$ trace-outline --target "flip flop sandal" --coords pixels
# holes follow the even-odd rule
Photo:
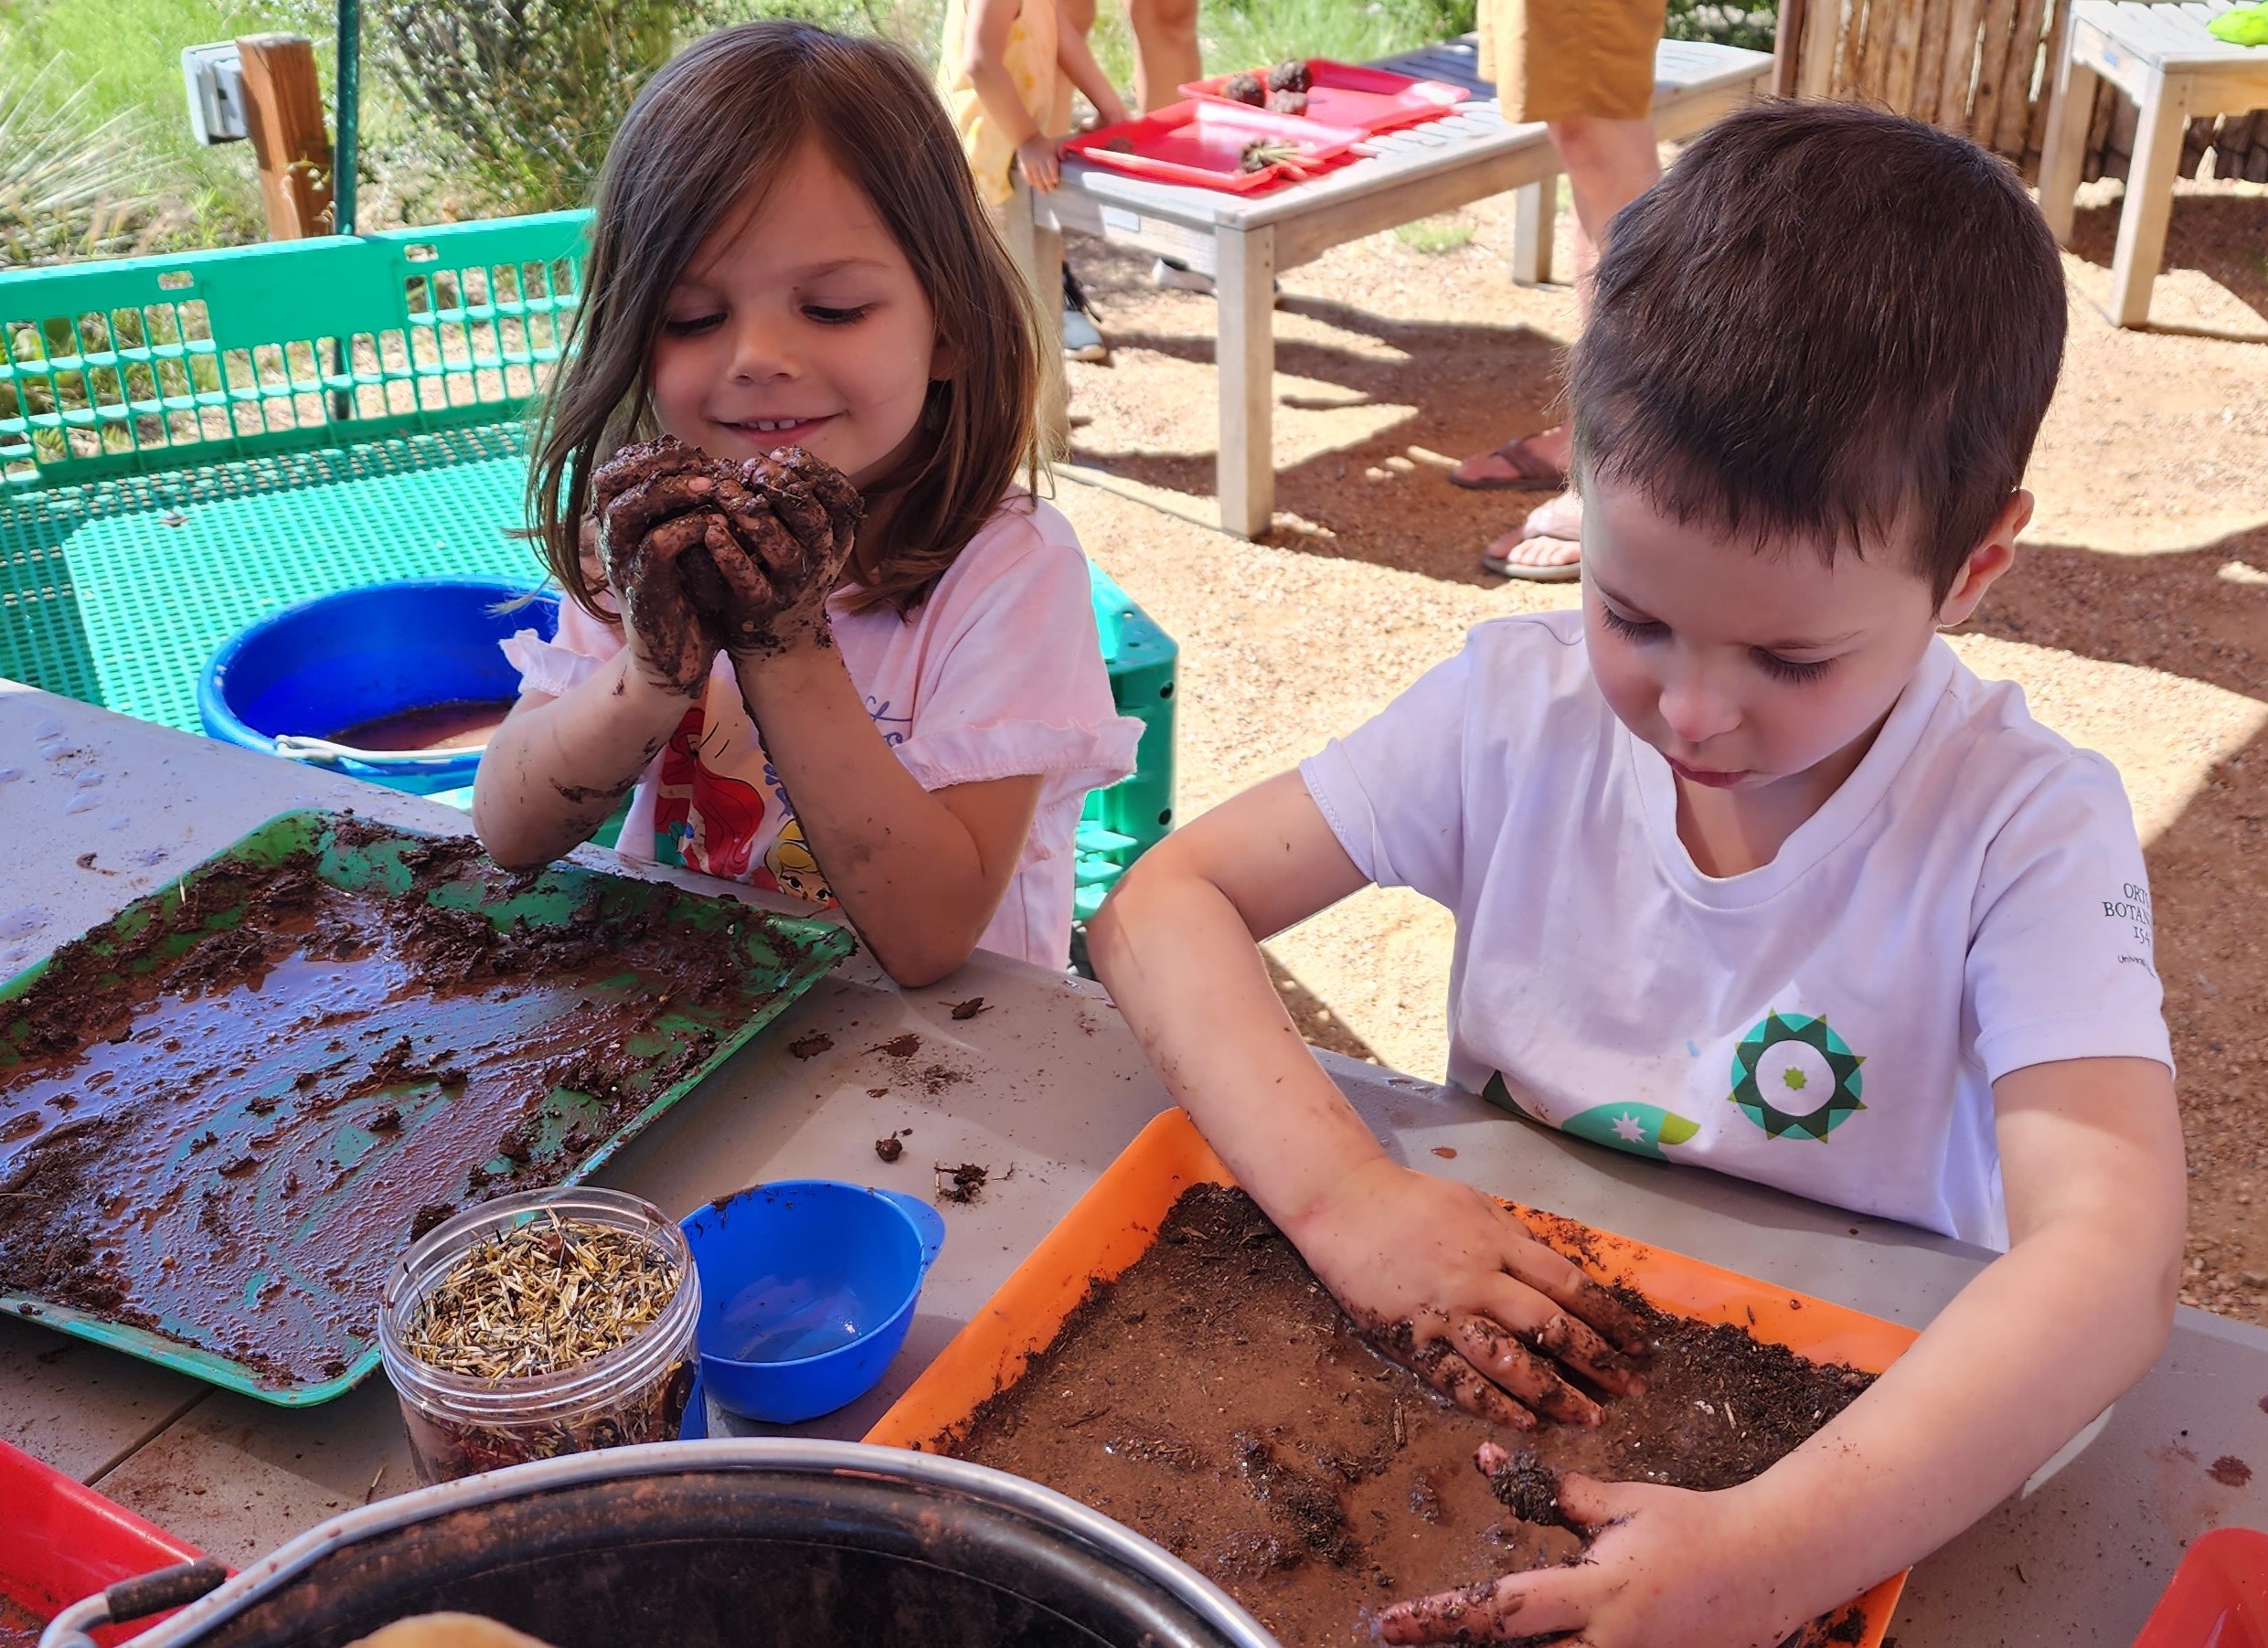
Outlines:
[[[1578,581],[1581,575],[1581,560],[1549,565],[1511,561],[1490,550],[1483,555],[1481,563],[1485,570],[1516,580],[1547,583]]]
[[[1515,478],[1472,480],[1462,478],[1452,469],[1447,477],[1451,484],[1463,489],[1477,491],[1519,490],[1563,490],[1567,484],[1565,471],[1527,450],[1535,437],[1526,435],[1505,443],[1485,455],[1500,457],[1515,471]]]

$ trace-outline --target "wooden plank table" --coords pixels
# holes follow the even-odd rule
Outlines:
[[[860,1436],[1167,1100],[1107,997],[1095,985],[982,953],[938,987],[901,992],[857,955],[606,1166],[599,1181],[646,1196],[676,1217],[710,1198],[769,1178],[822,1175],[921,1192],[936,1162],[988,1164],[994,1182],[974,1205],[943,1207],[949,1233],[903,1350],[870,1396],[793,1434]],[[2126,1648],[2186,1543],[2210,1526],[2268,1526],[2268,1332],[2183,1308],[2162,1359],[2074,1461],[1918,1567],[1893,1629],[1905,1648]],[[216,1555],[242,1565],[338,1511],[412,1485],[396,1398],[382,1377],[316,1409],[280,1409],[10,1318],[0,1318],[0,1434]],[[353,806],[379,821],[462,830],[463,816],[428,802],[152,726],[0,680],[0,977],[12,973],[288,808]],[[1512,1119],[1469,1094],[1328,1056],[1325,1064],[1396,1159],[1729,1268],[1904,1323],[1924,1324],[1990,1256],[1945,1239],[1688,1167],[1648,1162]],[[872,1141],[910,1124],[905,1155],[886,1167]],[[923,1038],[919,1058],[893,1059],[878,1044],[910,1031]],[[750,890],[674,871],[665,878],[761,903]],[[791,1056],[787,1043],[818,1031],[833,1044],[809,1059]],[[963,1022],[950,1005],[977,994],[990,1010]],[[2226,1456],[2254,1467],[2253,1478],[2213,1466]],[[595,855],[604,867],[658,873]]]
[[[2209,34],[2206,24],[2233,0],[2188,0],[2184,4],[2139,4],[2133,0],[2074,0],[2062,59],[2050,67],[2056,77],[2041,164],[2039,200],[2059,243],[2069,245],[2097,83],[2106,79],[2137,105],[2138,121],[2114,255],[2108,314],[2118,326],[2146,325],[2155,278],[2160,268],[2185,131],[2191,118],[2268,108],[2268,48],[2233,46]]]
[[[1019,186],[1009,210],[1010,242],[1053,318],[1062,231],[1071,229],[1179,260],[1214,279],[1219,308],[1218,360],[1220,406],[1218,494],[1222,529],[1248,538],[1267,529],[1272,512],[1273,297],[1276,274],[1312,260],[1332,247],[1506,191],[1517,191],[1513,276],[1533,284],[1549,279],[1559,161],[1542,122],[1508,123],[1477,68],[1475,36],[1384,59],[1380,68],[1470,88],[1475,96],[1448,116],[1373,139],[1368,155],[1324,176],[1248,198],[1215,190],[1161,184],[1066,156],[1059,188],[1039,197]],[[1688,136],[1750,101],[1770,80],[1773,59],[1762,54],[1708,43],[1665,40],[1657,50],[1655,125],[1664,140]]]

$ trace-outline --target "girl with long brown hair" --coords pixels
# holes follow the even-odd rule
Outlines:
[[[919,984],[950,973],[979,944],[1053,967],[1067,959],[1076,823],[1086,791],[1130,772],[1140,724],[1115,715],[1096,636],[1085,559],[1067,522],[1018,480],[1036,476],[1038,356],[1026,289],[975,197],[958,143],[921,71],[894,47],[768,20],[719,31],[687,48],[647,84],[614,140],[599,187],[584,297],[572,346],[543,408],[528,497],[536,537],[565,598],[556,640],[524,632],[506,647],[522,671],[522,696],[481,764],[474,821],[494,857],[508,865],[539,865],[585,840],[631,791],[621,850],[840,906],[894,978]],[[623,560],[591,525],[595,473],[625,445],[661,435],[736,466],[793,445],[847,477],[865,506],[838,587],[819,589],[758,645],[702,628],[671,630],[651,615],[686,608],[682,591],[616,588]]]

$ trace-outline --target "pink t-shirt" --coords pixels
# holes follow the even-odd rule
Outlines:
[[[1036,773],[1045,779],[1029,835],[1002,903],[979,941],[983,947],[1053,969],[1066,965],[1072,917],[1075,831],[1086,793],[1131,773],[1142,723],[1116,715],[1093,618],[1088,566],[1072,528],[1058,510],[1017,489],[995,513],[908,618],[889,607],[853,612],[847,590],[830,600],[834,635],[878,733],[925,790]],[[617,850],[829,904],[832,900],[783,783],[763,751],[728,657],[719,655],[702,695],[637,783]],[[527,691],[560,696],[624,646],[622,630],[566,600],[554,642],[524,630],[502,644]]]

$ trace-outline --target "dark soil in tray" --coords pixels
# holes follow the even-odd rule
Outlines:
[[[586,903],[562,923],[495,925],[477,909],[439,908],[425,896],[444,882],[471,882],[484,902],[525,889],[533,880],[499,872],[467,837],[411,846],[410,892],[346,891],[321,881],[305,854],[272,867],[218,860],[190,885],[182,908],[144,926],[118,952],[74,940],[24,996],[0,1008],[0,1289],[170,1335],[291,1385],[336,1378],[371,1345],[383,1276],[411,1239],[463,1204],[559,1180],[717,1046],[717,1032],[681,1015],[722,1002],[711,1023],[740,1023],[745,968],[730,930],[671,924],[667,898]],[[247,903],[244,920],[170,954],[210,917]]]
[[[1597,1476],[1714,1490],[1749,1479],[1805,1440],[1865,1388],[1872,1376],[1808,1362],[1740,1328],[1656,1314],[1646,1394],[1608,1400],[1600,1428],[1504,1432],[1446,1405],[1411,1375],[1370,1349],[1292,1247],[1243,1191],[1200,1185],[1183,1195],[1155,1246],[1113,1284],[1095,1289],[1017,1384],[982,1407],[965,1434],[932,1445],[1059,1489],[1141,1531],[1223,1585],[1290,1648],[1371,1643],[1368,1613],[1390,1602],[1576,1556],[1581,1544],[1572,1532],[1517,1516],[1474,1463],[1477,1445],[1489,1440]],[[1519,1481],[1498,1477],[1507,1499],[1532,1515],[1549,1515],[1549,1473]],[[1821,1621],[1810,1638],[1833,1642],[1838,1621]]]

